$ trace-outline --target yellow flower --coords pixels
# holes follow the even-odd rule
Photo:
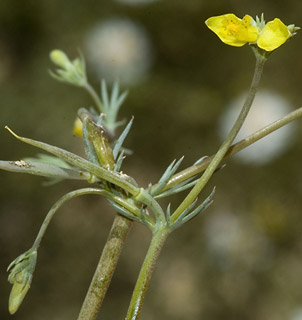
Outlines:
[[[259,34],[259,29],[255,26],[256,24],[252,18],[247,15],[242,19],[238,18],[233,14],[226,14],[224,15],[212,17],[206,20],[206,24],[221,40],[223,42],[229,45],[234,46],[240,47],[247,43],[252,43],[256,42]]]
[[[256,21],[248,15],[241,19],[232,14],[227,14],[223,15],[211,17],[204,23],[224,42],[229,45],[240,47],[247,43],[251,44],[255,44],[261,49],[267,51],[272,51],[274,50],[283,44],[291,37],[295,35],[300,28],[293,25],[286,26],[281,20],[277,18],[265,24],[265,22],[262,14],[261,18],[256,17]]]
[[[267,23],[261,31],[258,38],[257,43],[258,47],[265,50],[266,51],[270,51],[274,50],[280,46],[288,40],[292,35],[287,27],[280,19],[276,18],[274,20]]]

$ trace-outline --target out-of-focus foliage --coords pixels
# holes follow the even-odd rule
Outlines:
[[[0,159],[17,160],[23,157],[34,157],[38,151],[13,139],[3,128],[8,125],[24,136],[54,144],[80,154],[83,148],[78,137],[71,136],[77,109],[91,105],[88,95],[77,88],[59,83],[49,77],[49,51],[60,47],[72,58],[82,51],[87,61],[88,76],[97,89],[100,85],[98,65],[90,62],[86,36],[104,22],[122,20],[131,21],[141,32],[136,33],[148,38],[149,55],[138,61],[148,63],[145,73],[129,84],[120,83],[123,90],[130,86],[130,91],[121,116],[128,119],[135,115],[133,127],[125,146],[131,148],[135,154],[125,160],[125,169],[143,185],[157,180],[165,167],[174,159],[186,155],[182,166],[188,166],[202,156],[214,153],[220,142],[218,131],[219,119],[229,102],[248,88],[254,67],[254,55],[248,47],[239,50],[223,45],[206,27],[204,22],[208,17],[232,11],[238,16],[264,14],[268,21],[277,16],[286,24],[301,24],[302,1],[294,0],[269,2],[238,0],[219,1],[181,0],[171,1],[163,0],[137,5],[110,0],[104,1],[32,1],[0,1],[0,88],[1,106],[0,129]],[[142,319],[191,320],[204,318],[210,320],[231,319],[295,319],[302,307],[302,283],[301,194],[302,190],[301,155],[301,122],[298,123],[289,149],[264,165],[251,165],[230,159],[226,168],[215,175],[206,192],[217,186],[214,204],[206,213],[173,234],[167,242],[154,275],[142,315]],[[52,223],[39,253],[39,262],[28,298],[18,312],[17,319],[24,320],[47,319],[75,319],[80,308],[113,219],[112,211],[104,201],[96,196],[86,196],[62,207]],[[47,211],[61,195],[82,183],[70,181],[47,187],[41,187],[43,178],[0,172],[1,189],[0,204],[0,319],[11,319],[6,308],[10,288],[5,271],[9,262],[30,246]],[[122,319],[125,314],[137,274],[150,238],[149,230],[135,224],[127,243],[100,316],[105,319]],[[302,63],[300,57],[302,43],[300,34],[271,56],[265,68],[261,87],[275,92],[287,99],[293,107],[301,107],[301,87]],[[131,32],[124,32],[132,44],[124,57],[136,57],[130,48],[143,48]],[[105,49],[121,50],[118,40],[113,47],[100,47],[101,41],[95,44],[101,60]]]

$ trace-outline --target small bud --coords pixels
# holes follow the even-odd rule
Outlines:
[[[68,69],[69,66],[70,68],[71,63],[69,59],[65,53],[63,51],[59,50],[53,50],[52,52],[51,50],[50,57],[51,61],[56,65],[62,68],[63,69]]]
[[[50,52],[50,57],[51,61],[59,68],[54,71],[56,72],[49,71],[51,76],[57,80],[63,82],[78,86],[83,86],[86,84],[87,80],[85,66],[85,62],[83,57],[77,58],[75,60],[71,61],[68,57],[63,51],[57,49]]]
[[[35,268],[37,257],[37,251],[31,249],[26,252],[22,254],[17,258],[9,265],[8,270],[10,273],[8,280],[13,286],[10,294],[9,301],[9,311],[12,315],[17,311],[26,295],[30,287],[32,281],[33,273]]]

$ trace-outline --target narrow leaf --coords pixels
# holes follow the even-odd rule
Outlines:
[[[181,157],[175,164],[175,160],[169,165],[160,179],[157,185],[154,186],[151,190],[151,195],[154,195],[152,196],[159,194],[160,192],[165,186],[171,177],[176,171],[183,160],[184,157]]]
[[[107,81],[103,80],[101,82],[101,92],[103,105],[106,111],[106,115],[108,113],[109,105],[109,101],[106,82]]]
[[[193,181],[191,181],[193,177],[190,178],[176,185],[170,189],[167,190],[155,196],[156,200],[157,199],[165,197],[170,196],[188,189],[189,188],[193,187],[198,181],[200,179],[197,179]]]
[[[133,116],[125,128],[120,136],[116,142],[114,147],[113,150],[113,156],[116,161],[117,157],[117,156],[120,151],[121,148],[123,143],[129,132],[131,128],[133,121],[134,117]]]
[[[190,220],[200,213],[201,212],[205,210],[211,205],[213,201],[212,200],[215,193],[215,189],[217,188],[214,188],[210,195],[204,200],[202,204],[197,207],[196,209],[186,216],[184,217],[183,222],[184,223]]]
[[[119,90],[119,84],[116,80],[113,85],[112,93],[111,95],[110,106],[111,108],[116,105],[116,102],[118,98]]]

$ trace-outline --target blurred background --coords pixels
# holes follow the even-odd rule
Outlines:
[[[90,81],[98,91],[101,77],[111,81],[119,78],[122,89],[129,89],[129,95],[120,114],[121,119],[135,116],[133,128],[125,144],[135,152],[125,160],[123,171],[131,175],[143,186],[156,182],[171,160],[186,155],[181,169],[190,165],[202,156],[214,153],[228,130],[237,107],[249,86],[253,71],[255,59],[249,47],[235,48],[224,45],[203,23],[208,17],[232,12],[241,17],[248,13],[254,17],[264,12],[266,21],[278,17],[286,24],[302,25],[302,2],[297,0],[254,1],[240,0],[217,1],[149,0],[26,1],[2,0],[0,4],[0,159],[5,160],[18,160],[23,157],[35,156],[39,151],[14,139],[3,127],[7,124],[19,134],[53,144],[79,154],[83,154],[81,139],[71,135],[77,109],[91,105],[90,97],[81,89],[56,82],[47,74],[50,68],[49,53],[52,49],[62,49],[73,59],[82,51],[86,59]],[[154,274],[142,314],[142,319],[189,320],[251,319],[302,320],[302,290],[301,143],[302,126],[300,120],[286,128],[276,137],[226,161],[227,166],[213,177],[201,197],[206,197],[216,184],[217,188],[214,203],[205,213],[172,234],[166,243]],[[76,319],[113,220],[113,211],[103,199],[96,196],[87,196],[73,200],[62,207],[53,220],[40,248],[32,286],[15,318],[19,320]],[[67,181],[48,187],[42,186],[44,178],[4,172],[0,173],[0,319],[12,319],[7,310],[7,301],[11,287],[7,280],[6,268],[11,261],[30,247],[47,212],[54,202],[67,192],[82,187],[85,183]],[[259,95],[246,126],[241,133],[243,137],[262,126],[301,106],[302,44],[301,33],[273,53],[266,66]],[[138,272],[150,240],[150,233],[145,227],[135,224],[128,239],[99,317],[103,319],[124,319]],[[185,195],[181,194],[170,200],[174,209]],[[166,207],[168,200],[162,202]]]

